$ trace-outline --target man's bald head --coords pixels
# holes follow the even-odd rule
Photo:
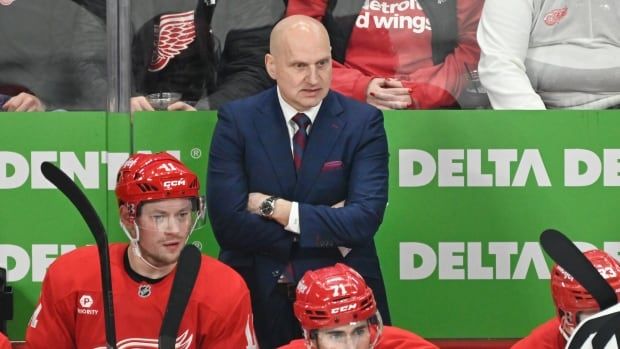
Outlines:
[[[281,20],[272,31],[270,41],[270,53],[266,54],[265,59],[266,70],[277,83],[279,92],[285,102],[301,113],[319,104],[328,93],[332,75],[331,58],[331,49],[327,32],[321,23],[310,17],[299,15],[294,15]]]
[[[276,54],[288,40],[297,40],[306,35],[315,35],[320,40],[326,40],[327,45],[329,45],[329,37],[325,28],[322,23],[313,18],[302,15],[292,15],[294,16],[287,17],[278,22],[273,29],[270,36],[270,51],[272,54]]]

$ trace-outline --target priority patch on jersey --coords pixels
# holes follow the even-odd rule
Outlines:
[[[567,8],[566,6],[564,7],[559,9],[555,9],[547,13],[543,18],[545,23],[550,26],[556,25],[558,23],[566,16],[567,12]]]
[[[172,14],[165,14],[160,17],[160,23],[154,27],[155,36],[152,59],[148,69],[151,72],[156,72],[165,68],[171,59],[178,55],[187,48],[196,39],[196,30],[194,22],[194,10],[185,12]]]
[[[93,297],[89,294],[84,294],[82,295],[81,295],[78,301],[79,302],[79,306],[77,308],[77,314],[86,315],[97,315],[99,311],[98,309],[92,309],[93,306],[95,302],[94,301]]]
[[[80,306],[84,308],[90,308],[93,304],[94,302],[92,296],[88,294],[85,294],[81,296],[79,300]]]

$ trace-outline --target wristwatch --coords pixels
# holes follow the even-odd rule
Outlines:
[[[275,208],[275,203],[279,198],[275,196],[270,196],[262,202],[259,208],[259,212],[261,216],[266,217],[270,217],[273,215]]]

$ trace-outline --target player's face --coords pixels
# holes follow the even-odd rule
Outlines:
[[[181,251],[185,244],[194,222],[194,216],[192,213],[192,202],[188,199],[166,199],[143,204],[141,210],[141,215],[135,220],[140,229],[140,238],[139,244],[143,258],[156,267],[161,267],[173,264],[177,261]]]
[[[370,348],[370,330],[367,321],[362,321],[348,325],[336,327],[335,328],[319,330],[317,334],[317,347],[323,349],[366,349]]]

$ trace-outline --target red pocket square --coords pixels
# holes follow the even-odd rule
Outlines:
[[[325,172],[337,169],[339,169],[343,167],[343,165],[342,161],[328,161],[327,163],[326,161],[322,167],[321,172]]]

